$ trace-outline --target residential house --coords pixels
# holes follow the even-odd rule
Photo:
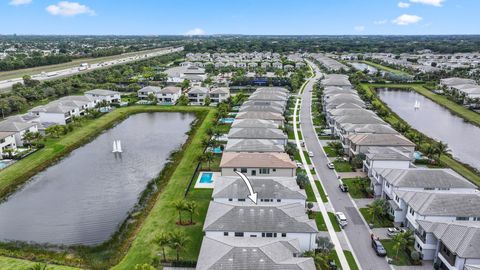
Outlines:
[[[276,124],[279,125],[283,125],[285,120],[284,116],[282,114],[278,113],[266,112],[253,111],[250,111],[246,112],[241,112],[236,115],[236,119],[253,119],[268,120],[272,121]]]
[[[252,119],[235,119],[235,120],[232,124],[231,128],[277,128],[280,126],[274,122],[270,120]]]
[[[360,154],[367,154],[369,147],[401,147],[405,149],[405,151],[409,153],[409,156],[413,156],[415,148],[415,144],[402,135],[398,134],[355,134],[347,137],[347,140],[349,152],[349,156],[352,157],[356,156]]]
[[[269,152],[275,152],[280,153],[285,152],[285,148],[283,144],[277,144],[275,140],[267,139],[228,139],[227,145],[225,147],[224,152],[262,152],[260,153]]]
[[[172,86],[168,86],[163,88],[156,94],[157,100],[159,104],[171,105],[175,104],[182,94],[182,91],[180,87]]]
[[[203,87],[192,87],[188,92],[188,98],[191,105],[203,105],[205,100],[208,96],[209,91],[207,88]]]
[[[228,134],[228,139],[262,139],[271,140],[274,144],[279,145],[287,145],[288,138],[282,130],[274,128],[231,128]]]
[[[137,91],[137,95],[139,99],[144,100],[150,99],[149,98],[151,94],[152,97],[156,97],[156,96],[161,90],[161,88],[160,87],[152,86],[146,86]]]
[[[17,149],[16,143],[15,140],[15,132],[1,131],[0,132],[0,159],[2,159],[8,157],[8,155],[6,152],[7,149],[13,149],[13,150]]]
[[[272,206],[270,205],[247,205],[236,203],[219,203],[214,201],[210,203],[203,229],[206,237],[216,237],[227,236],[235,239],[248,238],[272,238],[289,240],[290,239],[298,239],[300,251],[314,250],[317,246],[316,241],[318,230],[314,220],[309,219],[305,213],[305,206],[298,203],[285,204]]]
[[[99,104],[98,103],[103,101],[109,103],[119,103],[121,100],[120,93],[116,91],[100,89],[95,89],[93,90],[87,91],[84,93],[89,99],[94,101],[95,104]]]
[[[221,173],[222,176],[236,176],[236,170],[248,176],[279,177],[294,177],[296,174],[296,165],[290,158],[288,154],[284,153],[254,153],[242,152],[238,153],[232,152],[224,152],[220,163]]]
[[[301,257],[302,252],[299,241],[295,239],[259,238],[235,238],[222,236],[218,237],[207,237],[206,235],[203,239],[197,264],[196,265],[196,270],[219,269],[233,269],[256,270],[260,269],[283,270],[287,269],[294,270],[316,270],[315,265],[312,257]]]
[[[365,159],[363,162],[363,171],[365,171],[369,177],[373,177],[374,170],[381,169],[406,169],[410,168],[413,159],[409,150],[401,147],[369,147],[365,155]]]
[[[24,145],[23,137],[26,132],[31,132],[33,133],[38,132],[38,127],[37,123],[32,122],[28,122],[24,120],[19,116],[11,116],[5,120],[0,122],[0,132],[14,132],[15,144],[20,147]]]
[[[212,103],[216,104],[227,101],[230,96],[230,91],[228,87],[218,87],[216,88],[212,88],[209,93],[209,96],[212,102]]]
[[[305,190],[299,188],[294,177],[272,177],[268,178],[258,177],[249,177],[253,189],[257,194],[258,204],[270,204],[293,203],[298,203],[305,206],[306,202],[306,195]],[[215,180],[215,185],[212,197],[215,202],[227,203],[232,202],[248,205],[253,205],[253,202],[247,197],[250,195],[249,190],[244,181],[239,176],[231,177],[227,177],[221,176]]]

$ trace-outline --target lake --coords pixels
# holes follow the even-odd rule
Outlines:
[[[457,159],[474,167],[480,170],[480,128],[464,121],[461,117],[454,115],[450,111],[418,93],[414,91],[397,90],[389,89],[378,89],[377,92],[380,99],[384,102],[396,113],[413,127],[426,135],[430,137],[448,144],[453,156]],[[420,104],[420,108],[415,110],[414,106],[417,100]]]
[[[378,70],[376,68],[364,63],[354,62],[350,62],[350,65],[354,67],[357,70],[361,71],[368,70],[368,73],[371,74],[375,74]]]
[[[114,127],[104,132],[89,143],[75,150],[56,164],[37,174],[19,190],[0,205],[0,241],[10,240],[31,241],[39,243],[96,245],[108,240],[126,218],[129,212],[137,202],[139,196],[149,181],[157,176],[167,162],[171,152],[179,148],[186,140],[190,125],[196,119],[194,114],[158,112],[160,113],[145,113],[133,115]],[[123,153],[112,153],[113,140],[121,140]]]

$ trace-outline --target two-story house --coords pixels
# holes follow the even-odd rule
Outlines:
[[[220,163],[221,173],[222,176],[237,176],[236,171],[238,171],[248,176],[275,177],[292,177],[296,176],[296,164],[291,160],[289,155],[285,153],[274,153],[272,152],[268,153],[224,152]]]

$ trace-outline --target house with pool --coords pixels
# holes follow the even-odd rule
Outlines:
[[[158,103],[158,104],[165,105],[174,105],[181,96],[182,95],[182,91],[180,87],[172,86],[168,86],[163,88],[158,92],[157,91],[156,96]]]
[[[249,179],[251,182],[253,190],[258,193],[258,204],[270,204],[293,203],[298,203],[305,206],[306,200],[306,195],[305,190],[300,189],[296,181],[295,177],[250,177]],[[243,180],[237,176],[221,176],[216,179],[216,182],[212,197],[215,202],[227,203],[232,202],[248,205],[253,205],[252,201],[248,199],[249,191]]]
[[[409,169],[411,166],[412,158],[409,150],[401,147],[370,147],[365,154],[365,158],[363,161],[363,171],[366,172],[368,177],[373,177],[374,171],[382,169]],[[379,191],[374,194],[380,194],[380,189]],[[375,182],[378,186],[381,183]]]
[[[291,160],[289,155],[285,153],[268,153],[228,152],[224,152],[220,163],[221,173],[222,176],[237,176],[236,171],[238,171],[248,176],[277,177],[296,177],[296,163]]]
[[[152,95],[154,96],[152,97],[156,97],[157,93],[161,92],[161,88],[156,86],[147,86],[142,88],[137,91],[137,95],[140,100],[145,100],[149,99],[149,96]]]
[[[83,94],[91,100],[93,100],[95,104],[102,102],[111,103],[117,103],[121,102],[121,97],[120,92],[110,90],[100,89],[96,89],[88,91],[87,91]]]
[[[17,147],[15,141],[15,132],[12,132],[0,131],[0,159],[7,158],[8,156],[6,149],[11,149],[15,150]],[[1,170],[1,166],[0,168]]]
[[[398,134],[355,134],[347,137],[348,150],[348,154],[350,157],[354,157],[358,155],[368,153],[368,149],[372,147],[383,147],[387,148],[394,147],[400,147],[404,149],[404,153],[408,153],[409,157],[413,158],[413,154],[415,150],[415,144],[402,135]]]
[[[315,221],[308,218],[305,212],[305,206],[298,203],[275,205],[246,205],[239,203],[221,203],[212,201],[209,206],[203,229],[205,233],[205,237],[229,237],[234,239],[251,238],[270,238],[286,240],[295,239],[299,240],[299,246],[301,251],[314,250],[317,246],[316,242],[318,231]]]
[[[22,147],[24,143],[23,137],[26,132],[30,132],[33,133],[38,132],[38,124],[34,122],[29,122],[25,120],[22,116],[17,115],[9,117],[5,120],[0,122],[0,132],[14,132],[15,142],[17,146]]]
[[[228,87],[215,87],[217,88],[212,88],[209,92],[209,96],[213,104],[218,104],[222,102],[227,101],[230,96],[230,91]]]

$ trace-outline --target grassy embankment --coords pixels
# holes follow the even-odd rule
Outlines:
[[[476,185],[480,186],[480,176],[474,171],[466,165],[456,160],[448,155],[441,155],[440,161],[447,166],[451,168],[464,177],[468,179]],[[374,96],[372,97],[383,105],[390,113],[385,117],[382,118],[392,126],[396,123],[399,122],[406,124],[408,124],[396,114],[384,103],[376,96],[374,89],[380,87],[398,88],[402,85],[396,84],[391,85],[387,84],[360,84],[360,87],[366,91],[368,95]],[[407,84],[402,86],[404,88],[415,89],[420,89],[419,87],[411,88],[416,85]],[[418,131],[414,131],[420,134],[422,134]],[[422,135],[427,138],[429,136]]]
[[[84,265],[101,265],[101,270],[107,265],[116,262],[123,258],[122,262],[117,266],[121,269],[132,269],[136,263],[149,263],[155,258],[158,251],[152,241],[156,234],[163,230],[170,231],[176,227],[175,222],[178,213],[171,207],[171,202],[181,198],[191,176],[194,172],[194,164],[203,151],[202,140],[207,136],[206,131],[215,118],[215,110],[199,107],[170,107],[148,106],[135,106],[118,109],[95,120],[57,140],[47,141],[46,147],[5,170],[0,173],[3,190],[13,190],[7,184],[14,186],[21,183],[36,173],[54,162],[72,150],[93,138],[105,129],[110,127],[134,113],[151,112],[204,112],[200,122],[189,138],[180,156],[180,160],[171,167],[171,176],[162,183],[160,194],[151,202],[151,206],[139,224],[126,240],[115,250],[100,251],[96,254],[92,254],[80,264]],[[183,226],[178,228],[185,231],[191,240],[185,251],[186,257],[182,256],[182,260],[196,260],[202,239],[202,223],[210,200],[211,190],[196,190],[189,195],[187,199],[195,200],[198,204],[197,212],[194,218],[196,224],[192,226]],[[25,257],[32,259],[42,258],[42,261],[52,261],[36,254],[32,255],[26,253]],[[8,259],[4,257],[0,257],[0,262]],[[173,254],[169,254],[171,259]]]

